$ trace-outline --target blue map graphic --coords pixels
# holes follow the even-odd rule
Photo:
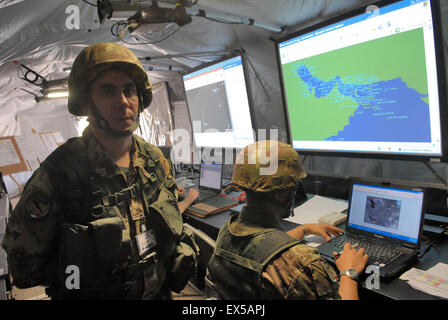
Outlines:
[[[301,64],[297,69],[298,76],[306,85],[310,94],[314,94],[317,99],[330,96],[338,96],[337,92],[343,96],[352,98],[358,105],[356,111],[349,119],[349,123],[336,135],[325,138],[326,141],[372,141],[395,142],[431,142],[429,110],[429,105],[421,99],[428,96],[408,87],[406,83],[399,77],[388,81],[381,81],[364,84],[356,84],[344,83],[338,75],[332,81],[325,81],[312,75],[307,66]],[[337,91],[332,93],[336,86]]]

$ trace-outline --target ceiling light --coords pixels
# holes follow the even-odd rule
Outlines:
[[[68,97],[68,90],[64,89],[66,90],[62,89],[64,90],[56,90],[47,92],[46,97],[49,98],[59,98]]]

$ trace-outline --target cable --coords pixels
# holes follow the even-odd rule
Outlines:
[[[444,185],[448,187],[447,183],[434,169],[429,163],[425,162],[423,162],[426,167],[432,172],[434,176],[440,180]]]
[[[238,200],[238,202],[242,202],[246,201],[246,195],[245,191],[241,189],[237,186],[231,183],[231,184],[228,185],[219,195],[223,197],[229,198],[234,200]],[[235,192],[238,194],[236,195],[229,195],[233,192]]]
[[[37,89],[33,87],[31,87],[29,82],[24,79],[26,79],[25,74],[23,72],[22,67],[21,69],[20,64],[17,64],[17,76],[23,80],[25,80],[24,84],[27,88],[35,92],[36,93],[41,93],[40,90]],[[34,95],[34,93],[27,91],[23,89],[21,90],[23,90]],[[22,75],[23,78],[20,77],[19,70]],[[36,84],[35,84],[33,85],[40,86]]]
[[[428,244],[427,249],[426,247],[424,251],[419,253],[418,255],[418,259],[420,259],[424,257],[424,255],[426,255],[432,247],[436,247],[436,245],[434,241],[430,241]]]
[[[442,46],[444,49],[446,55],[448,55],[448,45],[445,37],[443,37]]]
[[[125,20],[124,20],[114,23],[111,27],[111,32],[113,36],[121,38],[121,34],[128,28],[130,27],[131,23]]]
[[[124,27],[126,30],[129,25],[129,23],[127,20],[123,20],[121,21],[115,22],[111,27],[111,32],[113,36],[118,37],[120,36],[120,34],[123,30]],[[115,27],[115,32],[114,30]]]
[[[85,0],[82,0],[83,2],[95,7],[97,7],[97,5],[91,3]]]

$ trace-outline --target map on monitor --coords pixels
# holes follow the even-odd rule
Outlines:
[[[288,118],[290,141],[296,149],[306,151],[400,155],[439,157],[443,156],[443,101],[439,93],[442,88],[438,76],[439,60],[436,56],[436,41],[431,1],[406,0],[397,1],[373,11],[356,15],[342,20],[279,40],[277,44],[283,93]]]

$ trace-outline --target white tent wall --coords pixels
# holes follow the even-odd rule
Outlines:
[[[66,105],[66,100],[60,99],[53,101],[43,101],[38,104],[38,108],[31,108],[17,113],[17,121],[19,124],[20,134],[27,134],[43,132],[55,130],[60,132],[65,139],[79,135],[76,128],[77,128],[76,118],[68,112]]]
[[[33,96],[21,89],[30,90],[33,86],[18,78],[17,60],[49,80],[69,76],[63,69],[70,66],[78,53],[87,45],[105,41],[117,41],[110,31],[114,21],[107,21],[100,25],[96,8],[78,0],[10,0],[0,2],[0,136],[19,135],[33,128],[44,131],[59,130],[66,139],[77,134],[74,120],[68,113],[63,99],[36,103]],[[254,104],[256,122],[259,128],[279,129],[279,140],[286,141],[286,129],[274,43],[269,39],[277,39],[286,34],[267,30],[256,26],[217,23],[200,17],[193,17],[193,22],[182,27],[166,40],[153,44],[125,44],[139,57],[151,57],[186,53],[217,52],[243,48],[253,68],[249,71]],[[372,0],[219,0],[199,0],[194,7],[210,12],[228,13],[235,16],[252,18],[258,23],[277,26],[287,26],[287,33],[312,25],[350,10],[372,4]],[[332,157],[315,157],[307,156],[304,161],[308,170],[330,175],[351,176],[362,176],[410,180],[436,184],[443,188],[441,181],[423,164],[418,162]],[[184,94],[180,74],[175,71],[149,71],[151,82],[168,81],[171,99],[184,113]],[[202,57],[178,57],[170,59],[161,59],[144,62],[145,66],[171,66],[185,69],[192,68],[221,57],[213,54]],[[178,28],[173,24],[149,34],[125,38],[128,43],[154,42],[168,35]],[[70,31],[66,25],[67,17],[66,8],[71,5],[78,6],[80,13],[79,28]],[[441,0],[445,48],[445,54],[448,32],[448,0]],[[447,170],[445,164],[432,164],[433,168],[445,179]],[[259,77],[259,82],[255,78],[255,74]],[[149,6],[152,1],[145,1]]]

